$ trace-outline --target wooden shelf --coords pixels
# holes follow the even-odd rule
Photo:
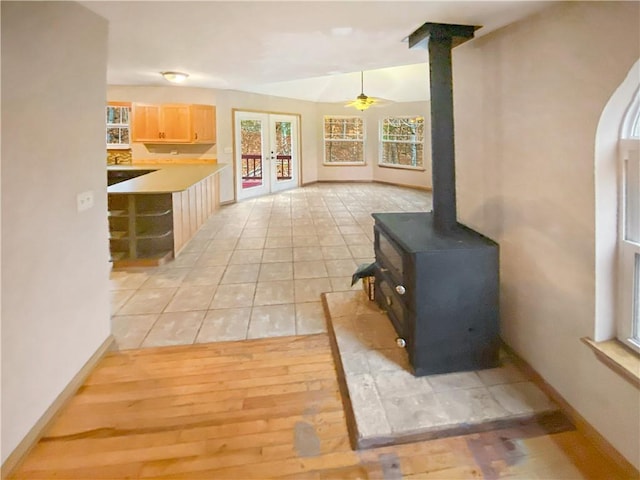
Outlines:
[[[110,234],[110,239],[117,240],[126,239],[128,235],[128,231],[111,231]]]
[[[169,230],[158,233],[148,233],[142,232],[137,234],[136,237],[138,240],[153,239],[157,239],[164,238],[172,234],[174,230]]]
[[[171,213],[173,209],[169,208],[168,209],[156,211],[138,212],[136,213],[136,217],[150,217],[163,216]]]

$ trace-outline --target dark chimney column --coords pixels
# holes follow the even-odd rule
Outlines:
[[[455,170],[455,155],[451,52],[454,47],[474,37],[475,26],[429,23],[425,23],[409,36],[409,47],[427,46],[429,54],[430,78],[432,164],[433,199],[433,216],[435,229],[449,230],[457,225]]]

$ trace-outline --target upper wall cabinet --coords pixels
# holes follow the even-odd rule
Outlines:
[[[216,110],[214,106],[206,105],[191,105],[191,126],[192,124],[191,138],[194,143],[216,143]]]
[[[147,143],[215,143],[216,139],[215,120],[216,122],[215,107],[210,105],[164,104],[160,105],[134,104],[132,110],[132,141]]]

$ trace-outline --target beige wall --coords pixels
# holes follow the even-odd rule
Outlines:
[[[173,103],[216,105],[217,91],[212,89],[198,88],[186,88],[178,86],[109,86],[107,90],[107,101],[135,102],[152,104]],[[216,158],[216,145],[206,144],[196,144],[192,145],[180,144],[169,145],[132,143],[132,158],[134,163],[147,160],[154,161],[170,160],[177,162],[192,160],[212,160]]]
[[[300,179],[302,183],[311,183],[317,181],[317,140],[315,133],[318,120],[316,104],[311,102],[229,90],[219,92],[217,105],[218,123],[218,163],[224,163],[233,164],[233,156],[231,152],[233,145],[233,130],[232,121],[234,109],[258,111],[272,113],[300,114],[300,158],[301,166]],[[221,202],[233,200],[233,169],[227,169],[221,175]]]
[[[379,181],[423,188],[431,188],[429,102],[398,103],[379,108],[372,108],[364,112],[367,132],[365,148],[366,166],[323,166],[323,115],[346,115],[352,113],[341,104],[325,104],[237,91],[171,86],[164,87],[142,86],[121,86],[113,85],[108,87],[107,94],[108,101],[124,101],[146,103],[198,103],[216,105],[217,123],[217,145],[151,145],[136,143],[132,144],[133,162],[144,160],[171,160],[178,162],[196,159],[217,159],[218,163],[233,165],[232,151],[233,141],[232,109],[277,113],[299,114],[301,119],[300,124],[301,184],[307,184],[319,181],[346,180]],[[378,166],[378,123],[386,115],[424,115],[426,120],[424,159],[425,168],[421,170],[382,168]],[[228,202],[234,200],[233,167],[221,172],[221,202]]]
[[[108,244],[104,139],[104,105],[106,98],[107,22],[78,4],[69,2],[1,2],[2,83],[2,306],[2,458],[3,462],[110,333],[108,286]],[[94,191],[95,207],[80,213],[76,209],[76,193]]]
[[[318,180],[325,181],[342,181],[347,180],[370,181],[379,181],[423,188],[431,188],[430,134],[429,109],[429,102],[408,102],[404,103],[393,103],[382,106],[372,107],[362,112],[349,108],[345,108],[343,104],[318,103],[318,124],[316,133],[318,140]],[[385,117],[394,115],[423,115],[425,119],[424,169],[420,170],[379,167],[379,123]],[[323,164],[324,153],[323,130],[323,119],[325,115],[352,116],[363,116],[365,128],[365,165],[345,166],[327,165]]]
[[[300,129],[301,140],[300,144],[302,181],[307,184],[317,181],[317,168],[315,128],[317,123],[316,103],[230,90],[222,90],[173,86],[162,87],[142,86],[114,86],[108,86],[108,101],[125,101],[145,103],[198,103],[216,106],[217,145],[149,145],[138,143],[132,144],[133,162],[144,160],[160,160],[171,159],[177,162],[195,159],[206,159],[217,158],[218,163],[233,165],[232,109],[242,109],[275,113],[289,113],[301,115]],[[225,202],[234,200],[233,168],[229,168],[220,173],[221,187],[220,201]]]
[[[503,338],[635,466],[640,467],[640,392],[597,360],[579,338],[595,334],[595,206],[594,167],[596,131],[605,106],[640,55],[640,5],[636,2],[570,2],[558,4],[530,18],[458,47],[454,52],[454,89],[459,210],[461,220],[501,243],[501,309]]]

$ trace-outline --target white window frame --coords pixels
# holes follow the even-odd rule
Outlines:
[[[363,117],[352,115],[325,115],[323,118],[323,165],[328,166],[359,166],[366,165],[365,158],[365,142],[366,134],[365,130],[366,126]],[[341,162],[331,162],[327,161],[327,142],[358,142],[362,144],[362,150],[363,158],[357,161]],[[362,122],[361,137],[353,139],[351,138],[326,138],[326,122],[331,119],[355,119]]]
[[[111,150],[116,149],[130,149],[131,135],[130,123],[131,119],[131,105],[124,105],[108,104],[105,108],[105,118],[106,122],[105,137],[107,149]],[[108,130],[111,128],[127,129],[128,133],[129,143],[108,143],[108,137],[109,139]],[[128,122],[112,123],[108,122],[108,114],[109,108],[119,108],[128,110]]]
[[[640,211],[631,212],[627,210],[627,205],[640,205],[640,92],[636,92],[634,100],[626,114],[622,127],[619,145],[619,197],[618,258],[619,312],[617,326],[617,339],[640,354]],[[631,230],[635,230],[636,240],[627,238],[634,234]],[[635,221],[636,225],[630,228],[631,221]]]
[[[424,171],[424,117],[419,115],[395,115],[382,118],[379,123],[379,153],[378,164],[380,167],[384,167]],[[384,123],[390,119],[412,119],[421,120],[423,123],[423,131],[422,138],[413,141],[393,140],[384,140]],[[422,154],[419,160],[420,165],[407,165],[384,162],[384,143],[412,144],[422,144]]]

